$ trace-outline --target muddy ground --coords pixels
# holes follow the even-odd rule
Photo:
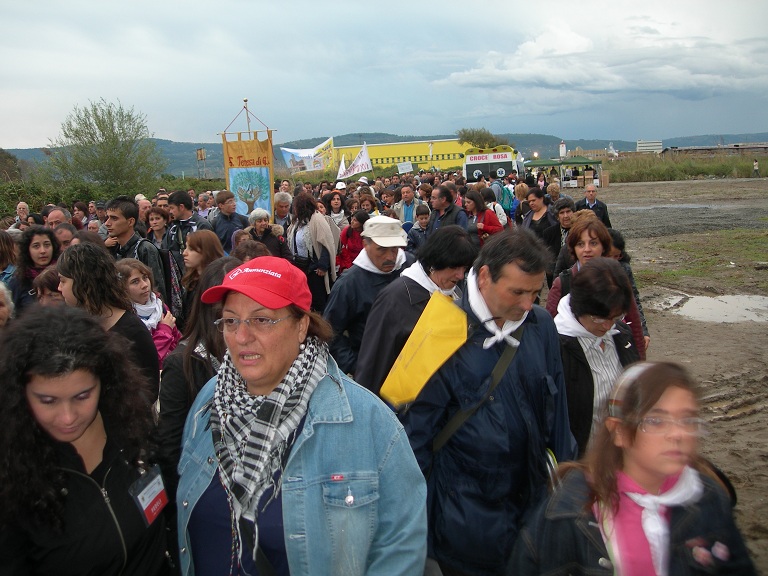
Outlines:
[[[648,352],[648,359],[676,361],[685,364],[705,387],[704,415],[710,422],[710,434],[704,439],[702,452],[728,473],[738,491],[736,518],[760,572],[768,574],[768,395],[768,322],[747,321],[732,323],[705,322],[688,319],[678,313],[681,305],[691,296],[711,296],[731,294],[768,295],[768,253],[750,262],[738,262],[742,278],[735,284],[729,270],[720,270],[706,277],[648,280],[639,287],[652,340]],[[768,230],[768,179],[718,179],[680,182],[615,184],[598,191],[598,197],[607,203],[613,226],[624,232],[635,275],[685,267],[694,256],[664,247],[671,241],[690,241],[693,235],[700,240],[718,230],[743,229]],[[579,190],[565,190],[576,199],[582,197]]]

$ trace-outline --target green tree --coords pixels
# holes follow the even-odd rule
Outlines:
[[[473,147],[482,148],[491,148],[495,146],[509,144],[507,139],[493,134],[485,128],[464,128],[457,130],[456,134],[460,144],[469,144]]]
[[[50,153],[47,172],[50,179],[63,184],[68,188],[95,188],[102,194],[133,193],[149,191],[166,166],[166,162],[152,140],[147,125],[146,116],[132,108],[126,110],[120,102],[112,103],[101,99],[82,107],[76,106],[61,125],[61,132],[57,139],[50,141]]]
[[[20,166],[17,157],[1,148],[0,149],[0,181],[12,181],[19,180],[21,176]]]

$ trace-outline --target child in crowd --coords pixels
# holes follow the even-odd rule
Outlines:
[[[351,216],[350,225],[346,226],[341,232],[340,237],[340,242],[341,248],[336,258],[336,263],[338,267],[338,274],[351,267],[355,259],[359,254],[363,248],[363,242],[361,234],[365,223],[369,217],[368,213],[364,210],[358,210]]]
[[[430,216],[430,210],[426,205],[422,204],[416,207],[416,222],[408,233],[406,250],[414,254],[426,241],[427,228]]]
[[[176,325],[176,320],[169,310],[153,290],[152,272],[148,267],[137,259],[126,258],[117,262],[116,266],[123,281],[136,313],[150,332],[158,352],[158,358],[161,369],[164,360],[176,347],[181,338],[181,334]]]
[[[698,574],[728,574],[751,575],[756,573],[741,536],[734,522],[728,494],[704,460],[697,457],[698,440],[705,432],[705,423],[699,416],[699,387],[683,367],[669,362],[645,362],[632,365],[619,377],[603,407],[602,424],[583,461],[560,466],[561,484],[554,493],[533,515],[516,542],[508,570],[509,574],[524,575],[580,573],[612,573],[627,576]]]

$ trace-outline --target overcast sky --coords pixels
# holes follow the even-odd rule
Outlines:
[[[223,0],[216,2],[156,0],[121,3],[78,0],[37,0],[4,3],[0,46],[0,148],[29,148],[47,145],[73,107],[103,98],[143,112],[154,137],[187,142],[215,142],[241,110],[246,96],[251,112],[275,131],[274,142],[360,132],[386,132],[404,135],[450,134],[463,127],[484,127],[496,133],[547,133],[565,138],[660,139],[678,136],[768,131],[768,2],[755,0],[536,1],[526,2],[469,0],[411,1]],[[229,131],[247,129],[242,114]]]

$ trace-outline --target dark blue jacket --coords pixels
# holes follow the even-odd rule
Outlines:
[[[575,471],[567,475],[562,486],[534,514],[518,538],[507,572],[511,576],[540,575],[612,575],[614,571],[595,518],[589,506],[589,490],[583,473]],[[752,575],[756,573],[742,538],[734,523],[729,500],[724,491],[711,479],[703,474],[704,492],[699,502],[689,506],[671,508],[670,527],[670,563],[668,573],[673,576],[715,574]],[[710,551],[716,541],[728,547],[730,558],[726,563],[713,558],[713,565],[707,568],[694,558],[693,549],[698,546]]]
[[[608,214],[607,205],[603,202],[597,199],[595,201],[595,205],[591,207],[587,205],[586,198],[582,198],[575,203],[575,211],[578,211],[586,209],[591,209],[603,223],[607,228],[611,228],[611,223]]]
[[[525,511],[546,495],[546,481],[540,468],[545,446],[550,447],[559,461],[571,460],[576,454],[576,444],[570,433],[558,336],[552,319],[544,309],[534,305],[526,320],[520,347],[506,374],[488,399],[455,433],[440,451],[432,453],[432,441],[459,408],[468,409],[480,402],[491,380],[491,373],[505,347],[500,343],[484,351],[482,343],[490,335],[471,312],[466,292],[460,304],[468,316],[470,335],[468,341],[449,359],[427,383],[415,401],[401,417],[421,469],[428,478],[429,555],[442,563],[469,574],[488,575],[502,574],[510,555]]]
[[[358,355],[370,310],[380,291],[400,276],[402,272],[415,261],[414,255],[405,252],[406,260],[402,267],[387,274],[377,274],[354,265],[341,275],[331,290],[323,315],[333,328],[335,336],[329,347],[330,351],[343,373],[354,374],[357,366]]]
[[[220,212],[213,223],[213,229],[222,244],[224,252],[228,254],[232,249],[232,237],[235,231],[248,227],[249,225],[247,217],[238,213],[233,213],[230,217]]]

